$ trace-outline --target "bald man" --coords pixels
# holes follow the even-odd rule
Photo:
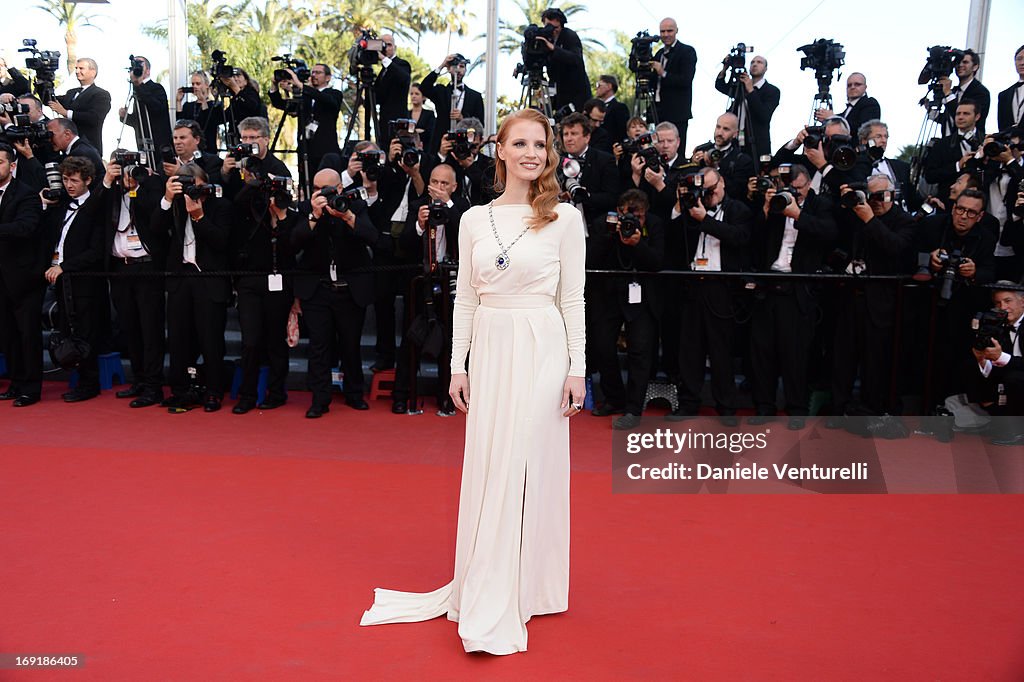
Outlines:
[[[856,71],[848,76],[846,87],[847,102],[844,109],[839,110],[838,115],[845,119],[849,125],[850,130],[856,133],[862,124],[870,120],[882,118],[879,102],[866,94],[867,87],[865,74]],[[833,115],[833,111],[829,109],[819,109],[815,114],[815,118],[821,123]]]
[[[686,149],[688,121],[692,116],[692,83],[696,69],[697,56],[693,47],[679,42],[677,38],[678,28],[676,21],[671,18],[665,18],[660,22],[659,31],[664,47],[655,55],[652,64],[656,77],[654,81],[655,91],[655,106],[658,122],[668,121],[674,123],[679,131],[680,147]]]
[[[733,73],[730,81],[726,79],[728,56],[723,62],[723,68],[716,79],[715,86],[718,91],[733,97],[728,110],[739,117],[739,127],[744,133],[740,141],[741,147],[756,162],[761,154],[771,154],[770,125],[773,114],[780,101],[780,90],[766,80],[767,60],[763,55],[756,55],[751,60],[746,73]]]
[[[701,165],[715,168],[724,180],[726,193],[732,198],[742,201],[746,199],[747,182],[754,174],[754,163],[752,158],[740,149],[738,139],[738,129],[739,119],[735,114],[726,112],[718,117],[713,140],[709,145],[699,145],[693,156],[693,161]],[[712,160],[717,156],[717,161]]]
[[[377,246],[378,234],[360,200],[356,200],[350,210],[340,212],[330,207],[322,192],[329,187],[342,192],[341,177],[332,169],[323,169],[313,177],[314,192],[310,200],[299,204],[301,219],[292,230],[291,241],[295,253],[302,252],[297,268],[307,273],[294,279],[294,295],[300,302],[310,337],[308,368],[308,384],[313,396],[306,418],[319,418],[328,411],[331,400],[332,347],[335,337],[339,339],[338,349],[344,374],[345,404],[357,410],[369,409],[362,392],[364,387],[360,342],[366,307],[373,301],[373,275],[369,272],[351,272],[371,265],[370,249]]]

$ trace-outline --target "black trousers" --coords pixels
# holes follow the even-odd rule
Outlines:
[[[833,411],[838,415],[846,414],[851,403],[854,384],[859,371],[861,383],[860,394],[861,412],[876,415],[892,412],[889,396],[894,319],[880,319],[877,309],[873,317],[869,310],[871,302],[860,289],[845,288],[837,293],[837,307],[838,313],[834,342],[832,377],[832,389]]]
[[[712,396],[720,415],[736,414],[737,396],[732,360],[732,346],[734,319],[732,308],[732,297],[726,282],[710,280],[690,283],[683,299],[681,314],[682,318],[680,341],[680,366],[681,382],[679,388],[680,411],[690,414],[698,414],[701,402],[701,395],[705,378],[705,363],[710,358]]]
[[[307,376],[309,389],[313,394],[312,401],[314,405],[327,406],[331,401],[332,346],[337,338],[342,371],[344,372],[344,392],[347,399],[362,398],[364,391],[360,342],[362,329],[365,318],[365,309],[354,301],[347,286],[336,287],[321,282],[310,298],[300,301],[310,338]]]
[[[186,277],[181,278],[174,289],[168,292],[166,309],[169,353],[169,384],[174,395],[184,395],[190,386],[186,368],[194,365],[198,354],[202,355],[207,396],[222,397],[227,384],[224,370],[226,311],[226,301],[214,300],[221,297],[210,291],[223,286],[223,282],[204,277]]]
[[[451,379],[451,354],[452,328],[450,320],[452,305],[451,299],[444,301],[445,293],[434,293],[433,298],[433,306],[438,322],[441,326],[441,336],[442,340],[440,356],[437,360],[438,370],[438,381],[436,389],[436,397],[439,408],[449,397],[448,391]],[[402,344],[398,351],[396,362],[395,384],[392,393],[392,400],[409,400],[411,383],[418,377],[421,360],[421,349],[414,345],[408,334],[408,323],[403,326]],[[422,311],[425,305],[420,298],[416,311]]]
[[[87,341],[90,347],[90,353],[83,358],[77,369],[79,378],[76,390],[83,392],[100,392],[99,381],[98,361],[99,343],[102,332],[102,305],[109,305],[105,295],[101,296],[74,294],[75,288],[73,283],[71,302],[74,315],[74,335]],[[71,323],[64,295],[65,279],[66,275],[61,275],[56,282],[56,297],[58,308],[60,332],[66,336],[71,335]]]
[[[808,354],[814,331],[813,309],[801,310],[796,292],[784,286],[769,290],[765,297],[754,302],[751,312],[751,328],[750,339],[753,401],[758,415],[776,415],[776,400],[778,379],[782,378],[786,412],[791,415],[807,415],[809,410]]]
[[[138,384],[147,397],[162,397],[163,373],[165,345],[165,278],[150,276],[131,276],[162,270],[155,262],[129,263],[114,259],[112,268],[119,275],[110,279],[111,298],[117,314],[118,326],[131,366],[134,384]]]
[[[674,277],[669,277],[659,281],[655,281],[653,285],[660,288],[659,334],[660,340],[660,359],[661,367],[671,382],[678,382],[680,374],[679,363],[680,354],[679,350],[681,321],[681,308],[679,301],[684,292],[684,286],[681,279]],[[652,374],[656,373],[658,367],[654,366]]]
[[[0,279],[0,345],[5,357],[10,384],[8,389],[19,395],[40,397],[43,369],[42,320],[42,306],[46,287],[38,286],[25,295],[14,296],[1,276]]]
[[[629,414],[641,415],[644,407],[648,382],[650,377],[657,334],[657,323],[653,312],[648,304],[633,304],[629,320],[616,302],[609,302],[604,312],[600,314],[597,333],[591,337],[595,341],[592,355],[595,362],[595,368],[600,374],[600,385],[606,404],[617,407],[623,406]],[[627,347],[627,384],[623,384],[617,351],[617,341],[623,322],[625,326]]]
[[[282,401],[286,399],[285,385],[289,368],[289,349],[287,343],[287,324],[290,310],[294,299],[290,286],[285,286],[282,291],[269,292],[267,276],[241,277],[237,283],[237,302],[242,338],[242,380],[239,391],[239,397],[259,401],[265,397],[257,395],[260,365],[266,361],[269,367],[266,398]]]
[[[375,272],[374,297],[374,309],[377,333],[375,346],[376,358],[380,364],[388,365],[394,363],[396,355],[396,299],[400,296],[405,300],[409,285],[409,276],[406,272],[394,271]]]

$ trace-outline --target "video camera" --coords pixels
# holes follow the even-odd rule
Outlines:
[[[211,76],[215,81],[224,78],[230,78],[234,76],[241,75],[241,70],[231,65],[227,65],[227,55],[222,51],[218,49],[211,52],[211,57],[213,64],[210,70]]]
[[[973,348],[982,352],[993,345],[996,339],[1004,336],[1013,329],[1008,319],[1008,311],[1002,310],[985,310],[974,315],[971,326],[974,331]]]
[[[628,68],[636,77],[638,92],[652,92],[654,84],[654,71],[652,66],[653,58],[653,44],[660,40],[660,36],[650,36],[648,31],[644,30],[637,33],[635,37],[631,39],[631,49],[629,55]]]
[[[398,139],[402,146],[401,157],[401,164],[407,167],[412,167],[420,162],[421,154],[418,144],[418,134],[416,128],[417,123],[414,119],[402,118],[389,121],[389,139],[393,140]]]
[[[842,44],[838,43],[831,39],[819,39],[809,44],[798,47],[797,51],[802,52],[806,55],[800,59],[800,70],[810,69],[814,71],[818,87],[817,101],[831,101],[829,89],[833,76],[833,72],[841,67],[845,62],[845,52]]]
[[[320,195],[326,199],[329,207],[337,212],[342,213],[349,211],[357,214],[366,208],[367,193],[364,187],[351,187],[342,191],[338,191],[337,187],[330,186],[320,189]]]
[[[746,54],[754,52],[754,47],[741,42],[732,48],[727,56],[723,61],[723,65],[732,70],[732,78],[734,79],[740,75],[747,73],[746,64]]]
[[[590,194],[586,187],[580,184],[579,177],[582,171],[581,165],[576,158],[569,156],[564,156],[560,161],[556,172],[559,182],[563,190],[568,193],[572,202],[576,203],[588,200],[590,198]]]
[[[921,85],[929,83],[933,84],[944,78],[948,78],[954,71],[956,66],[966,53],[962,50],[937,45],[928,48],[928,55],[925,66],[919,76],[918,84]]]
[[[23,48],[19,48],[18,52],[30,52],[32,56],[26,58],[25,64],[27,68],[35,72],[34,92],[44,104],[54,99],[55,77],[61,55],[60,51],[41,51],[36,48],[37,41],[33,39],[22,39]]]
[[[356,41],[350,53],[350,74],[361,76],[365,80],[372,80],[373,74],[371,67],[380,61],[380,54],[384,49],[384,42],[378,38],[377,33],[370,29],[363,29],[360,36]]]
[[[524,38],[521,48],[522,63],[516,65],[513,75],[517,78],[525,73],[531,82],[538,83],[543,79],[543,69],[547,65],[550,52],[542,39],[555,43],[554,35],[555,27],[549,24],[541,26],[531,24],[524,29],[523,34]]]
[[[275,82],[291,81],[291,76],[285,68],[289,68],[293,71],[300,82],[305,83],[309,80],[311,74],[306,62],[302,59],[292,58],[291,53],[282,54],[284,55],[271,57],[271,61],[280,62],[284,68],[274,69],[273,76]]]
[[[803,142],[804,149],[816,149],[820,146],[828,162],[840,170],[847,171],[853,168],[857,159],[857,146],[851,136],[843,134],[836,134],[825,137],[824,126],[807,126],[808,133]]]

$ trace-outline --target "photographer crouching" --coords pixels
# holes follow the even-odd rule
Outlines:
[[[994,416],[1016,417],[1005,422],[1003,430],[992,440],[993,444],[1005,446],[1024,446],[1024,376],[1024,361],[1022,357],[1021,322],[1024,315],[1024,294],[1019,285],[1001,279],[992,293],[993,309],[975,314],[974,329],[974,342],[971,347],[978,369],[976,394],[984,408]]]
[[[602,312],[589,317],[593,322],[587,344],[596,369],[600,374],[604,402],[592,411],[593,416],[623,415],[613,422],[613,428],[627,430],[638,425],[644,406],[657,337],[657,288],[652,278],[634,273],[660,270],[663,266],[665,242],[663,222],[650,213],[647,195],[641,190],[631,189],[619,196],[617,210],[596,219],[590,226],[590,236],[587,241],[587,268],[619,270],[635,274],[597,276],[589,287],[590,294],[604,303],[598,307]],[[617,339],[624,323],[626,329],[628,382],[623,385],[617,352]]]
[[[437,402],[438,416],[454,416],[455,409],[448,392],[451,376],[451,290],[450,273],[438,268],[437,264],[457,262],[459,227],[462,215],[471,206],[465,198],[457,194],[457,178],[454,169],[444,163],[432,169],[426,194],[410,204],[408,222],[400,237],[404,252],[422,254],[424,275],[418,300],[407,303],[420,313],[403,335],[403,342],[398,354],[392,410],[396,415],[409,412],[410,383],[418,372],[420,353],[433,357],[438,365]],[[416,361],[410,360],[415,345]]]

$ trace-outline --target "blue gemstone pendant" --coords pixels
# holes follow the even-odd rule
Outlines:
[[[510,260],[506,254],[499,254],[496,258],[495,263],[497,270],[504,270],[508,268],[510,264]]]

